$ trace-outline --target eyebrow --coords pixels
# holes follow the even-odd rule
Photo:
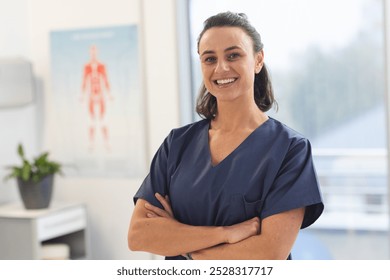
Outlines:
[[[227,48],[223,51],[225,52],[230,51],[236,49],[242,49],[238,46],[232,46]],[[202,56],[208,54],[213,54],[216,52],[211,50],[207,50],[203,52],[200,56]]]

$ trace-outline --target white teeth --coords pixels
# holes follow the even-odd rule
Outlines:
[[[235,81],[235,80],[234,78],[231,78],[227,79],[218,80],[215,82],[219,85],[231,83]]]

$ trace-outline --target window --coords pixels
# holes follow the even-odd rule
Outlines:
[[[189,5],[193,86],[193,101],[196,97],[201,79],[200,67],[195,42],[205,19],[214,14],[225,11],[244,12],[260,33],[264,44],[265,62],[269,69],[279,107],[278,111],[270,111],[270,115],[305,135],[312,143],[315,163],[325,202],[325,212],[315,225],[301,232],[295,248],[297,258],[372,259],[389,259],[389,221],[387,197],[388,187],[385,111],[384,42],[383,6],[381,0],[321,0],[317,1],[301,0],[294,1],[282,0],[269,1],[261,0],[218,0],[214,1],[192,0]],[[311,242],[300,242],[300,238],[311,238]]]

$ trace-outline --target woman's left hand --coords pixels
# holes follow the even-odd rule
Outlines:
[[[155,194],[157,200],[161,203],[164,208],[164,209],[154,206],[149,203],[145,203],[145,207],[148,211],[147,212],[147,217],[152,218],[159,217],[163,217],[175,220],[168,196],[167,195],[164,197],[158,193]]]

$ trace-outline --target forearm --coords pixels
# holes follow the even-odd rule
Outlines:
[[[299,231],[303,219],[305,208],[299,208],[273,215],[266,218],[262,221],[262,232],[258,235],[254,235],[237,243],[231,244],[223,244],[210,248],[206,248],[192,253],[193,259],[207,260],[208,259],[251,259],[282,260],[286,260],[291,251]]]
[[[192,258],[196,260],[221,260],[225,259],[227,260],[254,259],[258,260],[263,259],[286,259],[288,255],[278,254],[278,250],[275,250],[262,239],[261,235],[253,236],[249,238],[234,244],[221,244],[217,246],[212,247],[203,249],[192,253]]]
[[[226,242],[225,237],[225,231],[223,227],[192,226],[180,223],[175,220],[159,217],[154,219],[146,218],[139,218],[130,225],[128,240],[130,249],[136,251],[144,251],[160,255],[169,256],[174,256],[204,249]]]
[[[160,195],[156,193],[156,198],[162,203],[164,209],[155,206],[142,199],[138,199],[133,214],[130,224],[128,236],[128,242],[130,250],[149,252],[160,255],[171,256],[182,255],[187,253],[201,250],[225,243],[236,243],[249,237],[258,234],[260,226],[260,220],[256,217],[238,224],[223,227],[219,226],[194,226],[181,223],[174,219],[173,214],[168,198],[164,198]]]

